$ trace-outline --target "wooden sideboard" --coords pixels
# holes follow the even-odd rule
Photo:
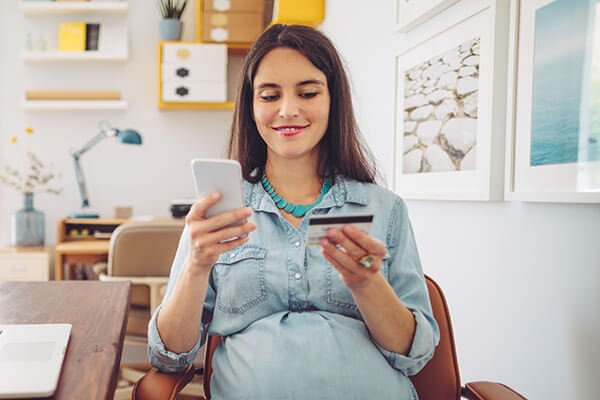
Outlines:
[[[99,262],[107,261],[111,233],[120,225],[128,221],[128,219],[108,219],[101,218],[97,219],[63,219],[58,222],[57,241],[55,248],[55,280],[62,280],[69,277],[74,266],[78,264],[92,264]]]

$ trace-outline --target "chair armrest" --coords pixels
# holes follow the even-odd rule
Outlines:
[[[101,262],[94,264],[92,267],[93,270],[96,275],[106,274],[107,273],[108,265],[106,262]]]
[[[462,393],[463,397],[470,400],[526,400],[526,398],[507,386],[499,383],[491,382],[472,382],[466,384],[463,388]]]
[[[115,282],[128,281],[135,285],[147,285],[150,289],[150,312],[153,313],[156,308],[161,302],[164,295],[165,289],[168,283],[168,277],[156,276],[119,276],[107,275],[104,273],[99,273],[99,281],[110,282]]]
[[[99,280],[107,282],[113,282],[128,281],[133,284],[148,285],[159,284],[159,285],[168,283],[168,277],[152,276],[117,276],[101,274],[99,276]]]
[[[190,365],[178,373],[173,374],[169,374],[161,372],[155,368],[153,368],[137,381],[134,387],[132,395],[132,400],[174,400],[179,392],[193,379],[195,373],[195,369],[194,365]]]

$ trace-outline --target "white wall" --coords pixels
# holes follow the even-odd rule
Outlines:
[[[4,115],[5,107],[3,107],[5,94],[4,85],[5,76],[4,69],[5,58],[4,53],[4,40],[0,39],[0,168],[2,168],[3,157],[2,156],[2,150],[4,143],[5,139],[4,120],[5,119]],[[4,20],[4,13],[0,11],[0,35],[4,34],[2,27],[5,25]],[[2,192],[2,188],[0,188],[0,208],[1,210],[2,198],[1,196]],[[5,219],[0,216],[0,226],[2,226]]]
[[[132,127],[142,133],[144,142],[142,147],[121,145],[115,140],[106,140],[82,157],[82,161],[92,207],[105,216],[112,216],[114,205],[133,205],[136,215],[168,215],[170,199],[193,195],[189,160],[194,157],[219,157],[223,151],[232,111],[159,111],[157,107],[157,71],[158,13],[153,3],[146,0],[130,0],[130,10],[128,16],[94,17],[96,21],[122,21],[128,24],[130,32],[130,57],[126,63],[57,63],[25,64],[18,58],[27,32],[34,32],[34,43],[39,34],[44,34],[49,45],[56,41],[56,22],[64,17],[24,17],[18,9],[16,1],[3,1],[0,10],[7,23],[0,26],[0,45],[4,47],[1,58],[6,65],[2,90],[7,101],[3,109],[5,117],[1,126],[0,160],[14,161],[14,146],[7,146],[5,139],[31,125],[36,132],[29,142],[47,162],[53,163],[62,174],[63,193],[57,197],[43,194],[35,197],[35,206],[46,213],[46,241],[53,244],[56,234],[56,220],[79,208],[80,200],[69,150],[81,146],[98,132],[98,121],[105,119],[120,128]],[[24,111],[18,106],[26,88],[48,89],[57,88],[120,89],[130,105],[126,111],[68,111],[56,112]],[[9,239],[8,217],[12,211],[21,207],[21,197],[13,191],[2,187],[0,207],[0,243],[7,243]],[[193,23],[185,20],[184,40],[193,40]],[[190,8],[186,13],[186,19],[192,20],[193,14]],[[72,16],[70,20],[78,20],[84,17]]]
[[[599,205],[409,201],[408,205],[426,273],[434,277],[444,288],[452,313],[463,380],[498,380],[515,387],[530,399],[600,399],[597,375],[600,365],[600,316],[597,310],[600,300],[600,247],[597,241],[600,224]],[[131,37],[131,57],[126,64],[78,65],[24,65],[17,57],[25,34],[37,21],[23,18],[13,2],[4,2],[0,11],[0,48],[7,69],[0,77],[0,161],[10,158],[4,138],[30,124],[37,129],[36,144],[45,159],[54,162],[63,174],[64,193],[57,197],[39,196],[35,204],[46,213],[48,242],[55,242],[55,221],[78,207],[79,196],[67,149],[81,145],[95,133],[98,120],[108,119],[120,127],[134,127],[144,134],[144,146],[135,149],[106,141],[85,156],[83,161],[93,207],[110,216],[115,205],[132,204],[137,214],[168,215],[168,200],[193,193],[188,162],[194,156],[220,156],[232,112],[186,111],[159,111],[156,106],[156,43],[158,39],[158,19],[154,6],[145,0],[130,0],[129,26]],[[401,45],[401,36],[392,32],[394,1],[377,2],[377,6],[360,0],[328,0],[323,30],[333,39],[350,66],[355,104],[361,128],[390,182],[393,163],[393,55]],[[90,88],[120,87],[131,104],[127,112],[24,112],[17,106],[27,82],[45,83],[51,80],[56,88],[90,81]],[[3,189],[0,199],[0,245],[8,241],[8,215],[21,204],[19,195]],[[187,39],[191,39],[191,24],[187,24]]]
[[[530,399],[571,399],[586,400],[600,398],[600,385],[597,378],[600,367],[600,247],[597,240],[600,229],[600,205],[543,204],[512,202],[481,203],[475,202],[407,201],[425,272],[438,281],[444,290],[451,309],[463,382],[474,380],[497,380],[513,386]],[[391,183],[393,144],[394,55],[402,46],[402,36],[392,32],[395,8],[394,1],[380,2],[376,5],[357,0],[328,0],[324,28],[343,54],[351,71],[359,123]],[[468,0],[455,7],[466,7]]]

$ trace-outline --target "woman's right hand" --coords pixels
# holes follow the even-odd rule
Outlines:
[[[217,191],[202,198],[193,204],[185,219],[190,233],[190,243],[189,266],[193,272],[208,272],[215,264],[221,254],[248,242],[248,233],[256,229],[255,223],[246,221],[252,214],[252,210],[247,207],[219,214],[209,218],[203,218],[207,210],[219,201],[221,196]],[[236,223],[240,225],[230,226]]]

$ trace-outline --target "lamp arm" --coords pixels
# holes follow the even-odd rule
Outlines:
[[[89,207],[89,202],[86,185],[83,173],[80,162],[80,153],[74,153],[72,155],[74,163],[75,171],[82,203],[81,208],[85,208]]]
[[[89,207],[89,202],[85,180],[80,162],[80,157],[92,148],[101,141],[106,138],[110,135],[114,135],[119,131],[113,130],[108,131],[103,129],[91,139],[87,142],[78,150],[72,152],[71,155],[73,159],[75,170],[77,180],[83,209]]]
[[[75,151],[71,153],[73,157],[77,156],[78,158],[82,155],[84,154],[92,148],[101,141],[109,136],[112,132],[108,132],[104,130],[101,130],[100,132],[93,137],[87,142],[78,150]]]

